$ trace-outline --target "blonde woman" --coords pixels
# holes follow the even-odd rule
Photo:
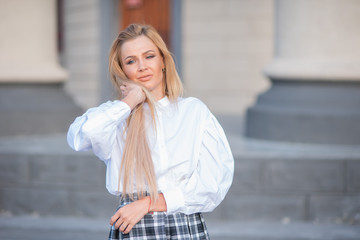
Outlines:
[[[77,151],[85,151],[91,149],[97,157],[104,161],[107,167],[106,174],[106,187],[110,193],[120,197],[120,206],[110,220],[111,229],[109,239],[209,239],[208,233],[201,212],[211,212],[224,198],[232,182],[233,174],[233,157],[228,142],[220,125],[208,108],[197,98],[182,98],[182,84],[176,71],[173,59],[165,44],[155,29],[146,25],[132,24],[120,33],[113,43],[109,58],[109,69],[113,83],[119,94],[119,100],[109,101],[95,108],[91,108],[73,122],[69,129],[67,139],[70,146]]]

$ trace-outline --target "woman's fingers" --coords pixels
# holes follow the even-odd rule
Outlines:
[[[147,212],[149,203],[148,204],[148,200],[144,198],[144,199],[136,201],[122,207],[111,217],[110,222],[111,225],[114,225],[115,229],[120,229],[118,230],[126,234],[129,233],[134,226],[136,224],[144,217]]]
[[[116,229],[119,229],[119,231],[125,233],[125,234],[129,233],[132,228],[135,225],[133,224],[129,224],[129,219],[123,216],[122,210],[121,208],[111,217],[110,221],[110,225],[114,225],[115,230]]]
[[[129,224],[123,232],[124,234],[128,234],[132,229],[134,225],[133,224]]]
[[[120,88],[120,90],[123,96],[126,97],[128,93],[128,89],[127,85],[121,85]]]
[[[118,211],[110,218],[110,224],[111,226],[114,225],[115,221],[116,223],[118,219],[119,219],[120,215]]]
[[[134,224],[130,223],[127,223],[129,222],[122,220],[124,219],[119,218],[115,223],[114,227],[115,229],[119,229],[119,231],[125,233],[123,234],[128,234],[131,230],[133,228]]]
[[[125,231],[126,229],[127,231],[128,224],[124,223],[123,222],[119,228],[119,231],[124,233]]]
[[[125,86],[120,88],[122,92],[123,97],[122,101],[128,104],[132,110],[133,109],[138,105],[146,100],[146,96],[143,90],[143,88],[136,84],[128,84]]]
[[[119,219],[118,219],[115,224],[115,226],[114,224],[115,229],[121,229],[119,228],[123,225],[123,221]]]

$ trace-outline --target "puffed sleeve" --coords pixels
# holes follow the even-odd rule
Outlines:
[[[197,164],[195,169],[189,175],[189,179],[176,186],[172,186],[170,190],[163,193],[167,204],[167,213],[182,212],[186,214],[190,214],[198,212],[211,212],[218,206],[225,197],[232,183],[234,170],[234,160],[226,137],[222,128],[214,116],[211,113],[209,117],[204,123],[202,133],[200,137],[201,144],[200,144]]]
[[[67,142],[71,148],[77,151],[86,151],[92,149],[95,155],[104,161],[110,159],[113,144],[115,142],[118,129],[130,114],[131,110],[127,104],[121,101],[115,100],[117,101],[109,101],[100,105],[99,107],[91,108],[85,112],[82,116],[77,117],[74,122],[70,126],[67,135]]]

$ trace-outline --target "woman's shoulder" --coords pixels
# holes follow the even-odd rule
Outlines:
[[[199,99],[195,97],[181,97],[179,98],[178,99],[178,103],[181,105],[186,105],[198,107],[203,107],[207,108],[205,104]]]
[[[195,97],[187,97],[185,98],[180,98],[178,99],[178,103],[179,107],[185,110],[197,112],[201,112],[205,114],[207,114],[210,112],[208,108],[204,102],[199,99]]]

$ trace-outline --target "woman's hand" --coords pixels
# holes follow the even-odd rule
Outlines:
[[[133,109],[139,104],[145,101],[146,97],[142,87],[136,84],[128,82],[127,81],[124,85],[120,86],[120,89],[124,98],[123,97],[122,101],[129,105],[131,109]]]
[[[122,207],[111,217],[110,221],[110,225],[114,225],[115,222],[115,229],[119,229],[119,231],[125,233],[123,234],[128,234],[137,222],[138,223],[148,212],[148,211],[150,203],[150,199],[149,197],[139,200],[135,201],[129,204]]]
[[[154,212],[166,212],[167,210],[166,202],[163,194],[161,192],[158,196],[158,199],[155,204],[151,202],[150,197],[148,196],[142,199],[133,202],[120,208],[110,219],[110,223],[111,227],[115,222],[115,228],[126,234],[129,233],[134,226],[136,224],[149,212],[147,211]]]

